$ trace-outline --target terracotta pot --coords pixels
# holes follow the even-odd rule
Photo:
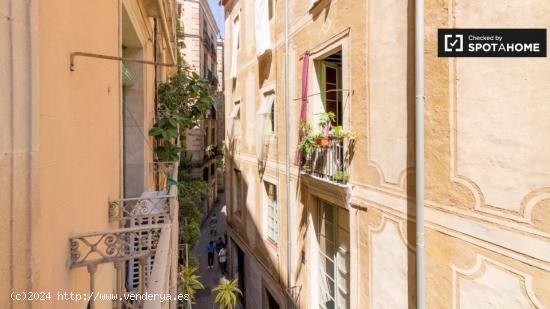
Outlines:
[[[316,139],[316,143],[321,147],[325,147],[325,148],[329,146],[329,142],[330,140],[328,136],[322,136],[324,137],[319,137]]]

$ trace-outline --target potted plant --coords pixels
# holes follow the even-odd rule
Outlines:
[[[338,171],[332,176],[333,180],[339,183],[343,183],[343,184],[347,183],[349,179],[349,175],[347,172],[343,171]]]
[[[330,142],[330,136],[326,135],[322,133],[318,133],[315,138],[316,144],[320,147],[325,148],[329,146]]]
[[[196,291],[200,289],[204,289],[203,284],[199,280],[199,276],[195,274],[197,270],[197,267],[185,267],[181,266],[180,265],[181,269],[178,275],[180,281],[179,285],[179,289],[180,293],[185,294],[189,296],[189,303],[185,304],[185,308],[194,302],[196,297],[195,295]]]
[[[314,136],[315,135],[309,134],[305,136],[304,136],[298,145],[304,156],[307,158],[314,152],[317,147],[316,140]]]
[[[334,113],[332,112],[324,112],[319,114],[319,122],[318,124],[322,131],[323,130],[327,134],[330,130],[332,125],[335,121],[336,117]]]
[[[238,287],[237,283],[237,279],[229,280],[222,278],[219,284],[211,291],[216,292],[215,300],[214,298],[214,303],[218,304],[220,309],[232,309],[236,307],[237,301],[237,294],[243,295]]]

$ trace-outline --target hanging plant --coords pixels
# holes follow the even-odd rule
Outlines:
[[[156,142],[155,155],[160,161],[173,161],[178,160],[180,154],[183,149],[179,142],[181,136],[185,133],[187,129],[197,126],[204,115],[214,104],[214,100],[211,87],[207,81],[200,78],[195,72],[189,72],[189,68],[185,67],[179,70],[168,82],[160,84],[158,88],[159,110],[158,120],[149,131],[149,135],[155,138]]]

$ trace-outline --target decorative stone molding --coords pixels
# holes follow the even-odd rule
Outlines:
[[[0,267],[7,290],[1,290],[2,294],[12,291],[32,291],[38,275],[33,266],[39,262],[39,255],[34,249],[35,233],[33,229],[37,220],[38,208],[38,165],[37,161],[39,153],[38,132],[39,125],[38,82],[38,1],[26,0],[8,0],[3,2],[0,17],[0,74],[0,94],[0,119],[0,202],[5,212],[0,220],[0,232],[5,236],[3,246],[3,258]],[[8,298],[0,299],[0,307],[15,306]],[[30,301],[18,301],[17,306],[30,307]]]
[[[452,309],[465,308],[545,308],[537,298],[533,289],[533,280],[531,276],[509,266],[490,259],[482,255],[478,254],[474,265],[468,269],[460,269],[456,265],[452,265]]]

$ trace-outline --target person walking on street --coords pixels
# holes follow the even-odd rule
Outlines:
[[[221,274],[224,275],[226,274],[227,253],[227,252],[225,248],[226,247],[221,247],[220,252],[219,250],[218,257]]]
[[[208,250],[208,267],[209,269],[213,268],[214,260],[214,255],[216,251],[216,244],[215,242],[211,240],[208,245],[207,252]]]
[[[217,217],[215,213],[214,213],[210,219],[209,223],[210,231],[210,236],[216,236],[217,232]]]
[[[218,237],[217,244],[216,242],[217,248],[218,253],[220,251],[222,247],[225,247],[225,243],[223,241],[221,237]]]

